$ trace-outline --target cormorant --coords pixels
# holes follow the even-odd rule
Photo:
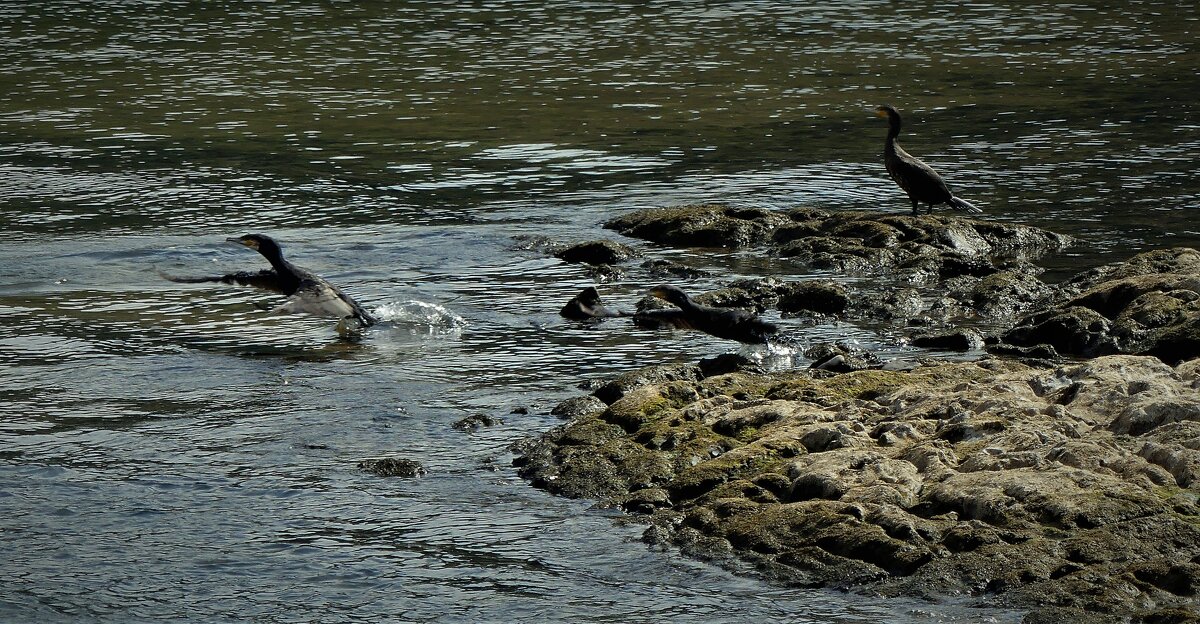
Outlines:
[[[345,329],[344,322],[350,320],[356,322],[360,328],[371,326],[378,321],[360,305],[334,285],[306,269],[297,266],[284,259],[280,246],[271,237],[260,234],[249,234],[227,240],[256,250],[270,262],[272,268],[254,272],[244,271],[221,276],[191,278],[164,276],[174,282],[191,283],[218,282],[250,286],[284,294],[289,298],[272,310],[271,314],[288,313],[304,313],[341,319],[338,329]]]
[[[889,119],[889,131],[885,142],[884,161],[889,175],[907,194],[912,202],[914,215],[919,214],[918,203],[925,203],[929,205],[929,213],[933,213],[933,205],[945,203],[957,210],[980,214],[982,210],[965,200],[953,195],[942,178],[928,165],[908,153],[895,142],[901,127],[901,117],[897,110],[888,104],[877,108],[877,115]]]
[[[630,316],[628,313],[610,310],[602,303],[596,287],[587,287],[568,302],[560,311],[561,316],[575,320],[583,320]]]
[[[753,313],[742,309],[713,307],[697,303],[678,287],[670,285],[658,285],[650,290],[649,294],[675,305],[678,309],[645,310],[632,316],[636,324],[649,327],[670,327],[700,331],[718,337],[749,344],[766,344],[770,335],[779,331],[776,326],[760,319]]]

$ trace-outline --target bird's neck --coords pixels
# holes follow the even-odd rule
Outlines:
[[[896,140],[899,134],[901,125],[899,121],[892,119],[889,124],[889,130],[887,135],[885,149],[894,152]]]
[[[268,250],[260,250],[260,252],[268,261],[277,272],[284,273],[291,271],[283,257],[280,249],[270,249]]]

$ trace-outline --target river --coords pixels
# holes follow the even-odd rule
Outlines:
[[[0,620],[51,622],[205,621],[210,622],[490,621],[615,622],[1015,622],[1017,613],[777,586],[647,546],[618,513],[535,491],[514,474],[509,446],[559,423],[549,410],[584,383],[650,364],[688,361],[737,350],[737,345],[699,335],[565,321],[556,311],[593,277],[546,254],[546,245],[616,237],[600,225],[615,215],[650,206],[717,201],[757,207],[908,211],[907,200],[885,175],[880,156],[886,127],[872,109],[890,102],[905,112],[904,146],[937,166],[955,190],[996,220],[1034,225],[1077,236],[1079,245],[1043,261],[1049,279],[1156,247],[1200,245],[1198,17],[1190,4],[1149,1],[1109,9],[1105,3],[765,2],[233,2],[0,0],[0,414]],[[253,231],[275,236],[291,259],[334,281],[386,320],[357,340],[341,339],[326,319],[267,315],[254,305],[270,296],[223,285],[183,285],[159,277],[262,269],[261,257],[224,239]],[[769,275],[796,280],[825,276],[751,250],[677,250],[628,241],[650,259],[669,259],[711,274],[678,282],[696,293],[736,278]],[[847,323],[807,324],[771,317],[804,343],[848,339],[885,354],[909,351],[876,329]],[[423,463],[427,476],[384,479],[358,470],[360,460],[400,456]],[[656,279],[634,270],[599,287],[606,299],[628,308]],[[451,425],[476,413],[501,421],[470,433]],[[775,368],[808,364],[793,353],[770,360]]]

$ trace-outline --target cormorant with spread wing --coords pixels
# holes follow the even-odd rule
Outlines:
[[[378,322],[371,314],[337,287],[309,270],[297,266],[284,259],[280,246],[273,238],[260,234],[249,234],[227,240],[256,250],[268,260],[272,268],[256,272],[244,271],[221,276],[203,277],[181,277],[163,276],[175,282],[184,283],[218,282],[249,286],[280,293],[288,297],[282,304],[272,310],[271,314],[290,313],[304,313],[340,319],[339,328],[343,330],[345,321],[353,321],[362,329]]]

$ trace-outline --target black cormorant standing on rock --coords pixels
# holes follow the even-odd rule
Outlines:
[[[287,313],[304,313],[340,319],[339,330],[346,329],[344,322],[352,321],[362,328],[376,324],[376,319],[360,305],[334,285],[306,269],[297,266],[284,259],[281,249],[277,242],[268,236],[260,234],[250,234],[227,240],[256,250],[268,260],[272,268],[254,272],[245,271],[220,276],[195,278],[164,276],[172,281],[183,283],[219,282],[249,286],[280,293],[289,298],[272,310],[272,314]]]
[[[914,216],[919,214],[918,203],[925,203],[929,205],[929,212],[932,213],[934,205],[945,203],[957,210],[973,213],[982,213],[980,209],[967,201],[953,195],[942,178],[928,165],[908,153],[895,142],[901,127],[901,117],[897,110],[888,104],[877,108],[877,115],[889,119],[889,131],[885,142],[884,161],[889,175],[907,194],[912,202]]]

